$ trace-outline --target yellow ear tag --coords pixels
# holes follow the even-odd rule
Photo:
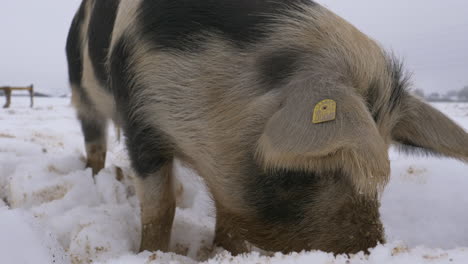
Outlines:
[[[336,119],[336,111],[337,105],[335,101],[330,99],[326,99],[318,103],[315,107],[313,115],[313,123],[316,124],[332,121]]]

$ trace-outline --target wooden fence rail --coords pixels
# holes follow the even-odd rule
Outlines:
[[[11,104],[11,97],[12,91],[20,90],[24,90],[29,91],[30,97],[30,107],[33,107],[34,101],[34,86],[32,85],[25,87],[14,87],[6,86],[0,87],[0,90],[3,90],[5,94],[6,100],[6,102],[3,108],[9,108]]]

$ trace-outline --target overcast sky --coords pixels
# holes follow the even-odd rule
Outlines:
[[[427,91],[446,91],[460,88],[468,84],[468,0],[394,0],[390,1],[362,0],[322,0],[319,1],[346,19],[386,47],[405,59],[407,68],[414,72],[414,85]],[[57,94],[69,93],[64,47],[67,31],[74,13],[81,0],[1,0],[0,5],[0,85],[27,85],[34,82],[38,91]]]

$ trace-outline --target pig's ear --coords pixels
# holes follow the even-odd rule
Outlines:
[[[402,99],[401,116],[398,122],[395,126],[392,132],[392,139],[400,146],[402,150],[411,153],[419,153],[423,154],[447,156],[463,160],[468,162],[468,134],[460,127],[440,112],[429,105],[410,95],[405,95]]]
[[[339,171],[348,176],[359,191],[370,194],[374,193],[384,186],[388,178],[389,172],[388,147],[380,135],[375,123],[365,104],[359,96],[355,94],[352,88],[332,86],[328,84],[320,85],[316,83],[302,83],[289,88],[288,93],[281,109],[274,114],[268,121],[258,142],[256,156],[258,163],[263,165],[263,169],[273,169],[284,168],[310,171],[317,175],[328,175],[332,172]]]

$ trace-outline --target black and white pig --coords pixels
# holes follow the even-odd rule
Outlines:
[[[379,199],[390,173],[388,151],[390,144],[397,144],[407,150],[468,160],[468,136],[465,131],[439,112],[408,93],[409,83],[401,64],[372,40],[341,18],[317,3],[304,0],[83,0],[71,26],[66,46],[74,105],[84,133],[88,165],[96,173],[104,166],[106,147],[106,125],[110,119],[123,129],[132,166],[137,176],[136,187],[141,206],[142,237],[141,250],[167,250],[175,208],[173,180],[173,161],[176,157],[198,172],[206,183],[216,208],[216,231],[214,243],[236,254],[247,251],[247,242],[265,250],[286,252],[314,249],[337,253],[351,253],[365,250],[385,241],[384,232],[379,215]]]

